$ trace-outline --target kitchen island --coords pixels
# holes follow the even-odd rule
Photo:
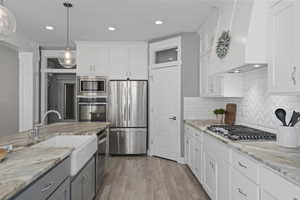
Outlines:
[[[57,123],[47,126],[41,128],[38,141],[34,140],[30,137],[30,131],[18,133],[8,136],[0,137],[0,146],[13,145],[13,151],[9,153],[6,159],[0,163],[0,200],[5,200],[10,199],[32,184],[50,170],[70,156],[73,150],[72,148],[56,148],[52,147],[46,148],[38,148],[31,145],[33,145],[59,135],[94,135],[103,130],[109,127],[109,123],[83,122],[75,122],[73,123]]]

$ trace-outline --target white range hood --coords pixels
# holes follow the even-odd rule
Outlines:
[[[213,73],[231,72],[238,71],[242,72],[249,71],[262,67],[267,66],[267,52],[268,12],[268,7],[269,5],[267,0],[228,0],[228,1],[221,3],[219,7],[219,18],[214,47],[213,46],[211,65]],[[223,31],[229,31],[231,39],[227,55],[223,58],[219,58],[216,53],[217,49],[217,42]]]

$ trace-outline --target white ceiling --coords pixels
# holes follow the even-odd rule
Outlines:
[[[71,11],[71,20],[72,40],[106,41],[137,40],[147,40],[180,32],[189,32],[197,30],[211,9],[212,0],[73,0],[74,7]],[[6,0],[5,5],[16,15],[17,21],[17,31],[30,39],[34,40],[45,46],[64,46],[66,34],[66,11],[62,4],[64,0]],[[55,31],[49,31],[45,30],[45,25],[51,25],[55,27]],[[118,29],[114,32],[110,32],[106,29],[111,25]],[[165,22],[163,25],[155,25],[154,21],[159,19]]]

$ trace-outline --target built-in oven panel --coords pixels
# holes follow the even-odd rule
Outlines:
[[[107,106],[106,99],[104,98],[79,98],[78,103],[78,117],[79,121],[87,121],[106,122],[107,120]]]

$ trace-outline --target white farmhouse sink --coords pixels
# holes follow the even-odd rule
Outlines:
[[[94,154],[97,150],[97,136],[93,135],[91,136],[56,136],[43,142],[37,144],[32,147],[36,147],[69,147],[74,148],[74,150],[71,155],[71,176],[75,176],[78,172],[87,162]]]

